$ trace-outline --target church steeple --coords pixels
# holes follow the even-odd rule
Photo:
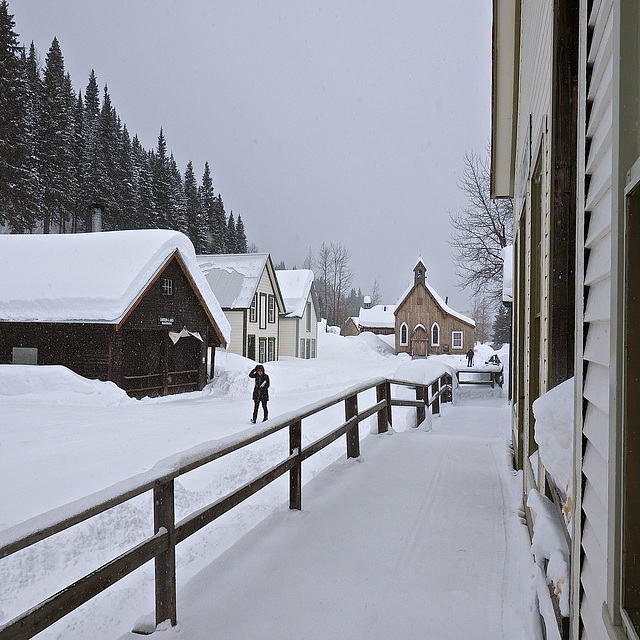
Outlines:
[[[426,268],[421,258],[420,258],[414,268],[414,286],[419,283],[425,285],[426,273]]]

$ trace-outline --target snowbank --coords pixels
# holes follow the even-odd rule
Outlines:
[[[571,378],[544,394],[533,403],[533,411],[535,419],[534,432],[534,437],[539,447],[540,459],[558,487],[565,495],[564,515],[568,524],[570,520],[573,490],[572,485],[572,469],[574,413],[574,378]]]
[[[0,396],[13,397],[20,396],[20,401],[28,403],[52,403],[58,405],[89,405],[112,406],[134,401],[125,392],[112,382],[103,382],[82,377],[63,366],[0,365]]]

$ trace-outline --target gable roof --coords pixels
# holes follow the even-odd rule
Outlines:
[[[364,328],[395,328],[395,319],[394,312],[397,306],[393,305],[376,305],[368,309],[361,308],[357,320],[359,327]]]
[[[185,235],[175,231],[154,229],[74,234],[0,234],[0,322],[48,322],[120,324],[167,263],[177,254],[181,266],[194,287],[197,295],[224,342],[228,343],[230,336],[230,326],[215,296],[198,268],[193,245]]]
[[[250,307],[263,273],[266,269],[273,286],[279,309],[284,313],[285,307],[280,289],[270,257],[268,253],[252,253],[248,254],[223,254],[197,255],[197,262],[200,269],[223,309],[246,309]]]
[[[426,280],[424,285],[428,291],[432,296],[438,305],[445,314],[450,315],[470,325],[475,327],[475,321],[468,317],[454,310],[446,304],[440,296]],[[412,284],[401,296],[396,305],[394,315],[417,285],[420,286],[419,284]]]
[[[313,289],[314,275],[312,271],[307,269],[300,269],[298,270],[277,270],[276,274],[283,297],[286,311],[286,317],[302,317],[305,311],[307,301],[311,295],[313,304],[317,314],[319,317],[319,310],[316,296]]]

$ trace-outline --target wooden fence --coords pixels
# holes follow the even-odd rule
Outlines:
[[[440,412],[440,402],[452,401],[452,382],[451,375],[445,374],[424,385],[410,381],[377,378],[352,387],[341,393],[292,413],[284,415],[235,436],[222,439],[196,459],[185,463],[183,457],[175,456],[176,464],[163,465],[161,472],[155,469],[79,501],[67,505],[0,533],[0,560],[149,491],[153,491],[154,528],[155,534],[101,567],[6,623],[0,626],[0,640],[28,640],[149,561],[155,561],[155,611],[156,625],[169,619],[174,626],[177,620],[176,601],[176,545],[242,502],[284,474],[289,473],[289,504],[291,509],[302,509],[302,462],[342,436],[346,436],[346,457],[358,457],[360,453],[359,423],[377,413],[377,431],[384,434],[392,423],[392,406],[416,406],[418,424],[424,420],[429,407],[434,415]],[[229,494],[175,522],[174,480],[178,477],[284,429],[289,430],[289,454],[280,462]],[[302,420],[344,401],[345,422],[321,438],[302,447]],[[415,388],[416,400],[392,399],[391,385]],[[359,411],[357,395],[374,388],[376,392],[376,403]]]

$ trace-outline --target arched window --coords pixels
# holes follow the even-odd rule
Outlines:
[[[434,323],[431,328],[431,345],[434,346],[439,346],[439,331],[440,331],[438,323]]]
[[[406,323],[402,323],[401,327],[400,328],[400,345],[403,346],[407,346],[408,344],[408,327]]]

